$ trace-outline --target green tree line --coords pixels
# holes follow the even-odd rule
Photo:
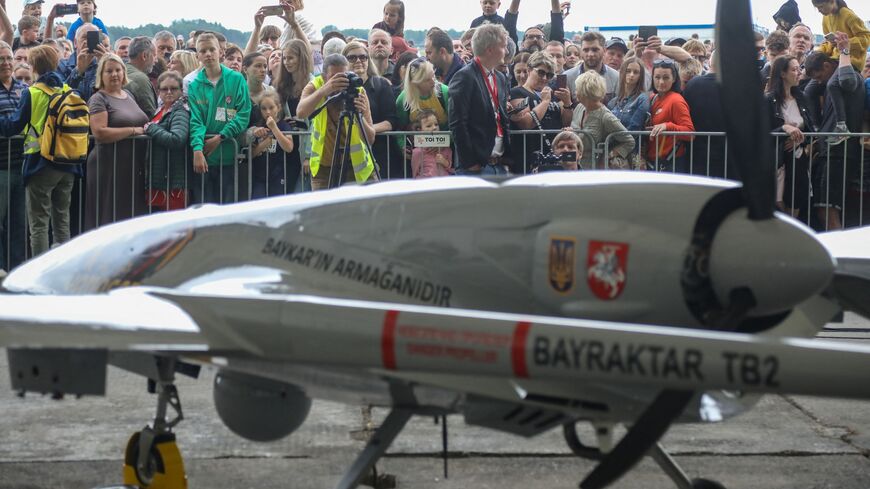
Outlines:
[[[148,24],[136,27],[110,26],[109,31],[113,39],[125,36],[133,37],[140,36],[146,36],[151,37],[159,31],[167,30],[176,35],[180,34],[187,38],[191,31],[200,30],[208,30],[221,33],[231,42],[241,46],[246,44],[250,35],[250,31],[246,32],[227,28],[218,23],[210,22],[200,19],[188,20],[182,19],[174,21],[168,26],[161,24]],[[349,28],[341,29],[334,25],[327,25],[321,29],[322,33],[338,30],[346,35],[361,38],[367,38],[370,29],[358,28]],[[423,48],[427,30],[405,30],[405,39],[415,46]],[[445,31],[454,39],[459,39],[464,31],[450,29]],[[572,33],[565,33],[569,38]]]
[[[151,37],[159,31],[166,30],[176,35],[181,34],[187,39],[191,31],[202,30],[208,30],[221,33],[231,42],[241,46],[245,46],[251,33],[227,28],[218,23],[210,22],[200,19],[189,20],[184,19],[174,21],[168,26],[161,24],[148,24],[136,27],[112,26],[108,26],[109,32],[113,40],[124,36],[134,37],[139,36],[146,36]]]

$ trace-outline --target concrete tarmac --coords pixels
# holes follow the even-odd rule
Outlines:
[[[737,418],[718,424],[674,426],[662,442],[690,476],[715,479],[730,489],[870,489],[870,402],[767,395],[754,409]],[[120,484],[123,450],[129,436],[154,417],[155,398],[147,393],[144,379],[110,367],[107,397],[55,401],[34,394],[20,399],[10,390],[5,351],[0,353],[0,489],[83,489]],[[231,433],[219,420],[211,400],[212,369],[205,369],[199,381],[181,377],[177,382],[186,418],[176,429],[191,488],[226,489],[322,489],[334,487],[364,444],[351,435],[366,426],[360,407],[315,401],[309,418],[299,431],[279,442],[265,444],[248,442]],[[449,478],[444,480],[441,456],[441,429],[429,418],[416,418],[409,424],[377,468],[397,477],[399,488],[429,489],[490,488],[574,488],[594,464],[571,455],[558,429],[531,440],[464,425],[461,417],[450,417]],[[626,489],[674,488],[653,461],[647,460],[612,487]],[[830,326],[848,331],[849,341],[870,341],[870,323],[848,315],[846,323]],[[385,410],[374,410],[375,423],[386,415]]]

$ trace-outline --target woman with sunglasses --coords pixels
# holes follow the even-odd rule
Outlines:
[[[547,85],[555,75],[556,65],[555,60],[543,50],[531,55],[527,62],[528,76],[525,83],[512,89],[510,93],[511,117],[511,129],[526,130],[559,130],[569,125],[572,117],[571,96],[567,88],[552,89]],[[528,173],[535,161],[534,152],[540,151],[546,154],[550,152],[551,142],[556,133],[542,135],[512,135],[513,161],[514,165],[512,169],[515,173]]]
[[[349,62],[350,70],[362,79],[364,89],[368,99],[368,105],[375,134],[391,131],[397,124],[397,117],[395,103],[391,86],[388,80],[378,75],[378,71],[370,59],[367,48],[361,43],[356,41],[352,41],[345,46],[342,53]],[[372,153],[376,162],[381,166],[384,178],[404,178],[403,162],[397,151],[391,151],[390,137],[377,137],[371,143]]]
[[[145,127],[145,134],[152,138],[152,161],[148,173],[148,203],[152,211],[181,209],[187,206],[187,168],[191,167],[192,155],[189,151],[189,134],[190,112],[186,96],[182,94],[183,79],[177,72],[170,70],[161,74],[158,79],[158,91],[162,107]]]
[[[672,59],[661,59],[653,62],[653,84],[650,105],[650,120],[647,127],[651,132],[646,156],[650,170],[688,173],[688,163],[685,157],[686,149],[683,142],[692,140],[694,136],[661,135],[665,132],[694,132],[694,126],[688,105],[681,93],[681,84],[677,65]]]

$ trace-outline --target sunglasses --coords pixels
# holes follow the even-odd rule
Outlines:
[[[659,67],[663,66],[667,67],[671,67],[675,66],[675,62],[671,59],[659,59],[661,60],[657,60],[653,63],[653,67]]]
[[[351,63],[360,62],[364,62],[368,60],[369,59],[368,55],[363,54],[361,55],[350,55],[346,56],[347,60]]]
[[[549,79],[553,78],[555,75],[555,73],[551,72],[538,68],[537,67],[534,71],[536,72],[538,76],[542,78]]]

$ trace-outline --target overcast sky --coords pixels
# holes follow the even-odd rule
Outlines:
[[[253,16],[259,5],[278,4],[277,0],[249,1],[197,0],[99,0],[98,15],[109,27],[113,25],[136,26],[149,23],[170,24],[172,20],[201,18],[244,31],[252,30]],[[585,26],[703,24],[713,23],[715,16],[715,0],[573,0],[571,13],[566,20],[566,31],[580,31]],[[479,0],[406,0],[406,28],[426,29],[432,26],[461,29],[467,28],[472,19],[480,15]],[[319,27],[332,23],[340,28],[367,28],[380,21],[384,0],[308,0],[303,13]],[[519,25],[523,27],[546,21],[550,3],[548,0],[523,0],[520,8]],[[753,0],[754,15],[760,25],[773,29],[772,15],[785,0]],[[811,0],[797,0],[804,22],[821,34],[821,17],[812,6]],[[13,22],[20,17],[22,0],[7,0]],[[854,6],[865,4],[865,9],[858,9],[858,15],[865,19],[870,18],[870,3],[865,0],[853,0]],[[510,1],[503,0],[499,13],[503,15]],[[45,15],[53,2],[49,0],[44,8]]]

